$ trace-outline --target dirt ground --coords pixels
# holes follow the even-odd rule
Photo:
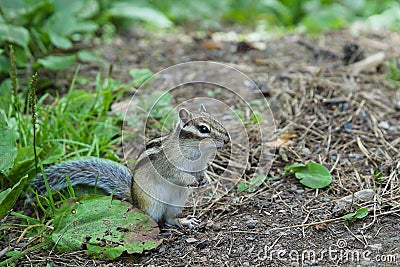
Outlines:
[[[400,34],[391,32],[370,32],[353,35],[347,30],[326,33],[316,39],[298,35],[289,35],[278,37],[258,36],[256,40],[244,44],[236,34],[212,34],[203,37],[197,33],[185,33],[179,32],[147,35],[143,31],[115,39],[112,44],[102,48],[106,59],[114,64],[112,76],[129,81],[128,69],[145,67],[157,72],[175,64],[192,61],[213,61],[227,64],[241,71],[257,84],[268,102],[273,115],[276,131],[271,140],[262,140],[249,131],[252,149],[265,145],[274,156],[273,162],[268,167],[270,179],[253,192],[238,192],[235,187],[228,189],[204,205],[185,209],[184,215],[194,214],[203,222],[194,230],[163,227],[161,232],[164,242],[156,250],[137,256],[126,255],[112,262],[89,260],[83,252],[68,254],[31,253],[18,264],[35,265],[49,263],[54,266],[185,266],[400,266],[400,139],[400,97],[399,84],[386,78],[389,69],[379,60],[359,70],[351,62],[383,51],[385,60],[400,58]],[[310,161],[322,163],[331,171],[333,182],[328,188],[317,190],[306,188],[294,177],[282,175],[285,166],[295,163],[306,163]],[[369,215],[346,226],[342,220],[331,221],[361,207],[368,207]],[[339,199],[365,189],[373,189],[363,201],[353,200],[344,208],[337,205]],[[251,150],[244,178],[248,179],[258,158]],[[348,54],[349,66],[344,63],[344,45],[349,50],[356,48],[355,43],[363,53]],[[87,65],[80,70],[96,75],[100,68],[95,65]],[[193,91],[187,90],[188,98]],[[210,172],[218,171],[211,167]],[[174,101],[179,101],[176,95]]]

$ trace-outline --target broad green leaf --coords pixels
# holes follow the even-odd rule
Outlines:
[[[135,86],[139,86],[140,85],[147,80],[153,76],[153,72],[151,70],[147,69],[139,69],[133,68],[135,69],[131,69],[129,72],[133,79],[132,82]]]
[[[368,214],[369,213],[367,208],[363,207],[363,208],[358,209],[355,213],[354,217],[357,219],[361,219],[367,216]]]
[[[73,46],[72,42],[68,39],[53,32],[49,32],[49,35],[51,43],[55,46],[64,49],[68,49],[72,47]]]
[[[32,57],[28,48],[18,47],[20,46],[16,46],[14,47],[16,59],[17,65],[19,67],[24,67],[28,66],[29,62],[29,59]]]
[[[295,172],[295,174],[296,178],[300,179],[300,183],[301,183],[306,186],[312,188],[323,188],[327,186],[332,182],[332,178],[330,173],[328,169],[322,165],[317,163],[311,162],[309,162],[306,166],[306,167]]]
[[[55,13],[47,19],[45,25],[43,26],[44,30],[50,33],[51,33],[62,36],[67,36],[72,33],[76,23],[77,23],[77,18],[72,15],[68,12],[59,12]]]
[[[52,70],[60,70],[71,66],[75,63],[76,57],[75,55],[69,55],[67,56],[49,56],[39,59],[37,62],[46,68]]]
[[[26,174],[33,168],[34,168],[34,162],[35,162],[33,146],[26,146],[28,147],[23,147],[17,150],[17,156],[14,161],[14,165],[9,171],[7,175],[12,179],[14,180],[18,179]],[[38,157],[42,151],[42,149],[38,147],[36,149],[37,151]]]
[[[10,64],[9,60],[6,56],[0,55],[0,73],[6,73],[8,74],[10,70]]]
[[[98,56],[91,52],[84,50],[81,51],[77,53],[79,59],[84,62],[96,62],[100,63],[105,66],[105,65],[109,64],[106,60],[99,56]]]
[[[74,1],[56,0],[52,0],[55,12],[56,13],[64,13],[69,15],[67,16],[71,16],[74,13],[78,12],[83,8],[86,1],[82,0],[83,1]]]
[[[26,17],[34,16],[42,12],[46,13],[47,12],[52,10],[52,6],[48,0],[35,0],[37,1],[29,0],[2,0],[0,3],[4,16],[9,19],[7,21],[11,21],[15,24],[20,24],[26,23]]]
[[[293,164],[289,166],[284,167],[284,172],[287,173],[291,171],[295,172],[301,169],[305,168],[306,165],[305,165],[301,163],[295,163],[297,164]]]
[[[14,130],[8,128],[4,130],[1,130],[0,135],[0,173],[1,173],[10,169],[14,165],[14,161],[17,156],[17,150],[15,137]]]
[[[84,0],[84,5],[82,9],[78,12],[77,11],[77,16],[80,18],[86,18],[88,19],[96,15],[100,10],[100,2],[96,0],[86,0],[85,2]]]
[[[11,188],[9,188],[1,192],[0,193],[0,218],[4,216],[14,205],[21,193],[23,188],[24,188],[26,180],[26,176],[21,179]]]
[[[287,173],[292,171],[295,175],[295,177],[299,179],[302,184],[308,187],[313,188],[322,188],[328,186],[332,182],[332,178],[330,173],[328,169],[322,165],[314,162],[310,162],[305,165],[300,163],[301,164],[295,164],[288,166],[284,168],[284,172]]]
[[[0,41],[14,43],[21,46],[22,47],[27,48],[30,37],[29,31],[23,27],[16,26],[3,24],[0,24]]]
[[[98,24],[95,23],[90,21],[78,21],[74,26],[72,29],[74,33],[91,33],[95,32],[98,28]]]
[[[147,22],[152,23],[160,27],[168,27],[172,26],[172,22],[162,13],[154,9],[146,7],[141,6],[137,6],[131,3],[116,3],[109,11],[110,15],[114,17],[143,20]]]
[[[156,223],[148,216],[144,214],[137,209],[132,207],[129,203],[116,200],[112,200],[111,196],[86,196],[81,199],[73,198],[67,200],[60,209],[56,210],[55,215],[55,222],[52,237],[53,242],[57,244],[57,250],[61,252],[69,252],[81,250],[83,246],[87,248],[87,254],[99,259],[115,259],[125,251],[130,254],[133,253],[141,253],[144,251],[153,249],[160,245],[163,240],[158,237],[159,231]]]
[[[346,220],[350,220],[352,221],[357,219],[361,219],[367,216],[369,213],[367,208],[364,207],[359,209],[356,212],[350,213],[343,216],[341,217]]]

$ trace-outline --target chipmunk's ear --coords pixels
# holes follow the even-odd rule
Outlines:
[[[179,111],[179,117],[182,124],[182,126],[188,122],[191,118],[191,114],[187,109],[183,108],[182,107]]]
[[[199,110],[200,113],[206,113],[207,112],[205,106],[202,104],[201,103]]]

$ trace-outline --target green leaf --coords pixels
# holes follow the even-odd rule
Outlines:
[[[53,32],[50,32],[49,35],[51,43],[55,46],[64,49],[68,49],[72,48],[73,45],[71,41],[68,39]]]
[[[39,59],[37,62],[46,68],[52,70],[58,70],[66,68],[71,66],[75,63],[76,57],[75,55],[70,55],[66,56],[49,56]]]
[[[249,188],[249,184],[246,183],[242,181],[237,185],[237,189],[239,193],[240,192],[247,191]]]
[[[354,218],[359,219],[361,219],[367,216],[368,214],[369,213],[367,208],[364,207],[359,209],[355,212]]]
[[[95,0],[87,0],[82,4],[84,4],[83,8],[77,13],[77,16],[80,18],[86,18],[88,19],[94,16],[98,13],[100,12],[100,5],[99,1]]]
[[[73,27],[73,32],[76,33],[92,33],[96,31],[99,27],[99,25],[93,22],[89,21],[78,21],[75,25],[74,29]]]
[[[129,72],[133,79],[132,82],[133,85],[138,86],[139,86],[144,82],[153,76],[153,72],[151,70],[147,69],[139,69],[133,68],[135,69],[131,69]]]
[[[109,64],[106,60],[99,56],[98,56],[91,52],[84,50],[81,51],[77,53],[79,59],[84,62],[96,62],[100,63],[105,66],[108,64]]]
[[[71,13],[67,12],[56,12],[51,16],[47,19],[45,25],[43,26],[43,30],[47,32],[62,36],[66,36],[70,35],[73,31],[77,22],[77,18],[72,15]],[[69,8],[64,9],[68,11]]]
[[[54,8],[54,12],[58,14],[63,13],[66,15],[71,16],[75,13],[80,12],[84,7],[86,1],[73,1],[57,0],[53,0],[51,1],[53,4]]]
[[[355,213],[350,213],[343,216],[342,217],[343,219],[348,220],[353,219],[356,213],[354,212]]]
[[[114,259],[118,257],[125,251],[130,254],[133,253],[141,253],[144,251],[153,249],[160,245],[163,240],[158,237],[159,231],[156,223],[148,216],[144,214],[137,209],[132,207],[129,203],[116,200],[112,200],[112,196],[86,196],[81,199],[72,198],[67,200],[60,209],[55,211],[55,228],[52,234],[52,240],[57,246],[57,250],[61,252],[69,252],[81,250],[83,246],[87,248],[87,254],[99,259]]]
[[[21,46],[22,47],[26,48],[28,47],[28,43],[30,39],[30,35],[28,30],[23,27],[16,26],[3,24],[0,24],[0,41],[4,41],[14,43]]]
[[[17,156],[17,151],[15,135],[14,131],[11,129],[5,129],[0,132],[0,173],[4,173],[2,172],[9,170],[14,165],[14,161]]]
[[[350,213],[343,216],[341,217],[346,220],[345,223],[348,224],[348,221],[353,221],[357,219],[361,219],[366,217],[369,213],[367,208],[364,207],[359,209],[356,212]]]
[[[268,176],[264,175],[265,174],[261,174],[254,176],[250,181],[249,183],[241,182],[239,183],[237,188],[239,192],[245,191],[249,192],[253,192],[267,180],[268,180]]]
[[[26,147],[19,148],[17,152],[17,156],[14,161],[14,165],[9,171],[7,175],[13,180],[19,179],[21,177],[28,173],[34,166],[35,159],[34,156],[33,146],[26,146]],[[37,152],[38,156],[39,156],[42,151],[42,149],[38,147],[36,147]]]
[[[0,73],[4,73],[8,74],[10,70],[10,64],[9,59],[5,56],[1,55],[0,58]]]
[[[26,183],[26,176],[21,179],[11,188],[9,188],[1,192],[0,193],[0,218],[4,216],[14,205],[21,193]]]
[[[384,176],[379,167],[376,167],[374,170],[373,176],[375,181],[379,183],[383,182],[382,181],[382,179]]]
[[[123,3],[115,3],[113,7],[109,11],[110,15],[113,17],[123,18],[134,19],[142,20],[147,22],[152,23],[160,27],[168,27],[172,26],[172,22],[162,13],[154,9],[146,7],[141,6],[137,6],[134,4],[121,2]]]
[[[284,167],[284,172],[287,173],[291,171],[295,172],[306,167],[307,166],[301,163],[295,163],[297,164],[293,164],[289,166]]]
[[[310,162],[305,165],[301,164],[296,164],[288,166],[284,168],[285,173],[292,171],[295,175],[295,177],[299,179],[301,184],[311,188],[323,188],[331,184],[332,180],[331,174],[327,168],[320,164],[314,162]]]

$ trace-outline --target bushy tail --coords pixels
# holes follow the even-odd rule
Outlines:
[[[124,166],[116,162],[110,160],[90,157],[80,159],[67,161],[50,167],[44,171],[50,187],[52,191],[56,191],[66,188],[68,185],[66,177],[68,176],[72,186],[78,185],[95,186],[105,191],[110,194],[114,192],[115,196],[131,201],[131,190],[132,176],[129,170]],[[46,193],[46,188],[42,174],[38,174],[32,183],[33,189],[38,191],[41,195]]]

